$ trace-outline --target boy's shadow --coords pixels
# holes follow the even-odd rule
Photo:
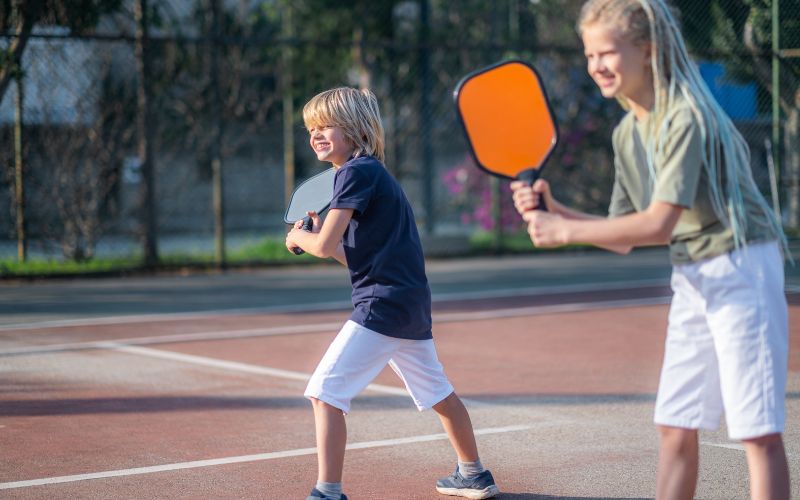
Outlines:
[[[651,498],[640,498],[606,497],[569,497],[561,496],[545,495],[530,493],[502,493],[495,498],[499,500],[509,500],[513,499],[522,500],[654,500]]]

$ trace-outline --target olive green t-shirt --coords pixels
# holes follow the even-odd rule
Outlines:
[[[656,180],[653,184],[647,163],[645,140],[647,123],[638,121],[632,111],[627,114],[613,131],[613,145],[615,156],[615,179],[608,215],[613,217],[647,209],[651,201],[660,201],[685,207],[673,231],[669,245],[672,264],[689,263],[723,254],[735,248],[732,230],[722,223],[713,209],[707,175],[702,163],[703,144],[699,125],[687,104],[679,104],[667,115],[668,125],[664,154],[654,160]],[[759,206],[757,198],[762,196],[754,187],[741,186],[747,217],[746,241],[751,242],[775,239],[769,229],[767,216]]]

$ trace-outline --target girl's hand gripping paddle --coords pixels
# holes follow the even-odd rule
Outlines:
[[[532,185],[539,177],[544,164],[557,144],[558,134],[556,122],[538,74],[531,65],[516,59],[495,64],[468,74],[459,82],[454,92],[454,97],[459,117],[464,128],[471,151],[479,167],[494,175],[509,179],[517,179],[525,181]],[[540,203],[539,208],[544,209],[544,204]]]
[[[284,222],[292,225],[299,220],[303,220],[302,230],[311,231],[312,227],[312,220],[305,212],[312,211],[320,214],[329,207],[333,195],[335,168],[330,168],[313,176],[296,187],[291,198],[284,217]],[[301,248],[296,248],[292,251],[297,255],[305,253]]]

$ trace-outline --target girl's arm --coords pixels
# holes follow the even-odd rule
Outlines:
[[[540,178],[532,187],[525,182],[519,181],[512,181],[511,186],[515,207],[520,214],[524,219],[524,214],[529,211],[534,210],[538,207],[541,200],[544,199],[548,212],[559,215],[565,219],[574,220],[605,220],[605,218],[571,209],[557,201],[552,195],[548,182]],[[594,245],[616,253],[625,254],[631,252],[632,246],[626,245],[612,245],[596,244]]]
[[[683,210],[681,206],[659,201],[655,201],[644,211],[613,218],[566,218],[560,215],[536,210],[525,212],[522,217],[528,222],[528,230],[534,245],[547,247],[575,243],[584,243],[621,251],[636,246],[669,244],[672,232]]]
[[[331,257],[346,265],[344,254],[341,241],[353,213],[353,209],[330,209],[323,225],[319,227],[320,221],[318,215],[309,213],[314,221],[314,231],[308,232],[298,228],[294,228],[287,234],[286,245],[290,250],[295,247],[300,247],[306,252],[320,258],[326,258]]]

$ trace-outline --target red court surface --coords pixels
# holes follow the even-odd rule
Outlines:
[[[284,314],[261,313],[127,321],[0,329],[0,498],[239,498],[304,499],[317,477],[313,417],[309,403],[302,396],[305,382],[349,312],[339,311]],[[434,336],[445,369],[470,411],[484,464],[492,470],[505,498],[546,499],[591,498],[653,498],[658,438],[651,421],[662,353],[668,305],[664,293],[632,289],[605,296],[602,303],[588,294],[562,298],[558,304],[536,303],[529,297],[488,301],[452,301],[435,305]],[[451,473],[456,458],[433,412],[417,412],[395,375],[387,369],[355,402],[347,418],[349,450],[346,457],[344,487],[350,499],[442,499],[434,490],[435,479]],[[745,498],[748,490],[745,457],[739,444],[727,441],[724,425],[719,431],[701,433],[701,475],[697,498]],[[800,490],[800,295],[790,295],[790,365],[785,439],[795,494]]]

